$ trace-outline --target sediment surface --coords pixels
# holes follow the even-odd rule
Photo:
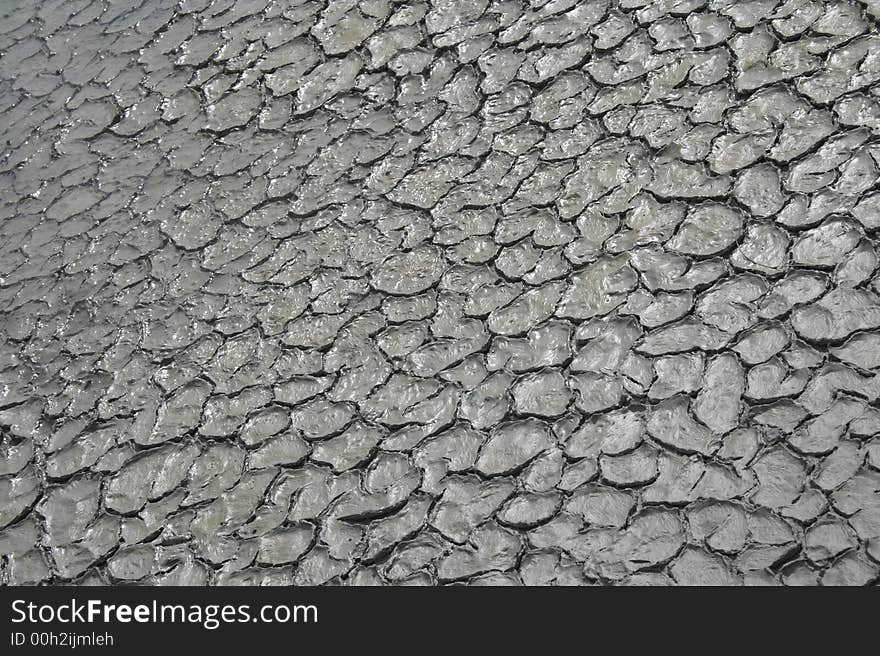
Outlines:
[[[66,0],[2,3],[0,22],[0,575],[1,583],[288,584],[869,584],[880,576],[880,287],[877,252],[880,205],[880,6],[876,0],[330,0]]]

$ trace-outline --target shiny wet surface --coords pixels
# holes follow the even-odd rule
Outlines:
[[[0,577],[3,583],[347,584],[866,584],[880,574],[880,310],[876,232],[880,224],[880,9],[875,2],[734,0],[161,1],[1,2],[0,7],[0,145]]]

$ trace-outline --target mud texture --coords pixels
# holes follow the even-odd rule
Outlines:
[[[880,285],[877,250],[880,211],[880,2],[832,0],[61,0],[2,3],[0,22],[0,579],[3,583],[286,584],[871,584],[880,576]]]

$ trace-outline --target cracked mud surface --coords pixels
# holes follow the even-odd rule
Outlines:
[[[0,579],[3,583],[286,584],[870,584],[880,576],[880,285],[877,254],[880,204],[880,3],[875,0],[407,0],[62,0],[2,3],[0,22],[0,468]]]

